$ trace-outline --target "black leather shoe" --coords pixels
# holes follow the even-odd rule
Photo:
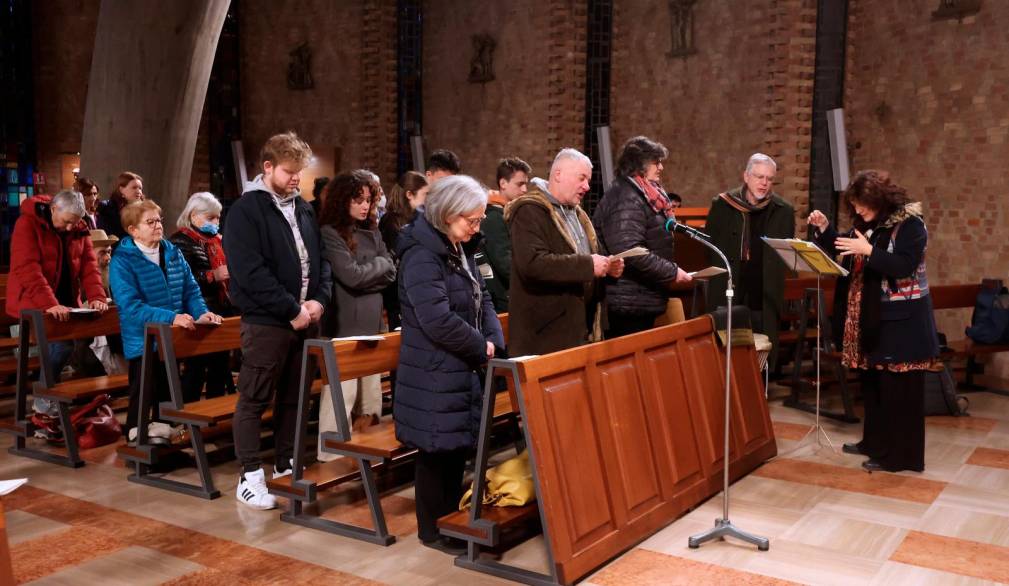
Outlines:
[[[884,469],[881,463],[875,460],[870,458],[862,463],[862,467],[869,472],[880,471],[884,470]]]
[[[842,445],[842,450],[844,453],[856,455],[866,455],[861,450],[858,443],[846,443]]]
[[[467,550],[467,546],[466,542],[455,538],[451,538],[442,536],[435,540],[431,541],[421,541],[421,544],[425,546],[453,556],[459,556],[465,554]]]

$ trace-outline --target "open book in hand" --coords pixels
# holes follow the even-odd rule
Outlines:
[[[727,270],[723,268],[712,266],[710,266],[704,269],[688,273],[693,279],[707,279],[727,273]]]

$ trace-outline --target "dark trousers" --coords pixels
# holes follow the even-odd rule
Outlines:
[[[608,327],[605,338],[609,339],[632,334],[647,330],[653,328],[656,319],[659,315],[640,315],[620,313],[610,311],[608,314]]]
[[[238,382],[239,397],[236,406],[233,427],[236,455],[246,473],[259,469],[262,463],[260,455],[260,438],[263,412],[274,402],[273,416],[275,460],[279,468],[288,468],[293,454],[304,340],[317,336],[318,328],[315,323],[305,330],[295,331],[288,328],[253,324],[241,322],[241,339],[243,359]]]
[[[124,435],[128,435],[130,429],[136,427],[139,419],[142,367],[143,356],[128,360],[128,374],[129,400],[126,423],[123,429]],[[149,421],[155,421],[159,416],[159,403],[170,400],[170,393],[165,368],[160,362],[156,362],[152,368],[152,388],[153,392],[148,399],[148,415],[154,414]]]
[[[235,386],[231,371],[230,358],[230,352],[221,352],[207,355],[195,356],[182,361],[184,366],[181,382],[184,401],[187,403],[200,400],[204,385],[206,385],[206,397],[211,398],[234,392]]]
[[[427,543],[435,540],[441,535],[436,525],[439,518],[456,510],[463,493],[462,483],[468,451],[462,450],[449,452],[430,452],[418,451],[415,463],[415,489],[416,513],[418,528],[418,538]]]
[[[895,373],[887,371],[872,370],[862,372],[860,378],[865,407],[863,438],[859,445],[862,451],[878,462],[888,471],[911,470],[921,472],[924,468],[925,421],[924,416],[924,371],[913,371],[902,373]]]

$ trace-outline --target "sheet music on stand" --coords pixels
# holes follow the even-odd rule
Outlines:
[[[830,256],[813,242],[793,238],[789,239],[778,239],[762,237],[763,241],[769,245],[781,258],[785,263],[787,267],[796,272],[801,271],[812,272],[821,275],[848,276],[848,271],[835,262]]]

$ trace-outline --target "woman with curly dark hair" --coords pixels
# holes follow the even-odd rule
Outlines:
[[[630,334],[651,328],[658,316],[665,312],[672,284],[691,280],[690,276],[675,263],[672,234],[664,229],[667,220],[674,217],[674,206],[661,184],[662,161],[667,157],[667,149],[661,144],[642,136],[629,139],[623,146],[618,160],[617,177],[604,195],[594,213],[593,222],[604,254],[618,254],[635,247],[645,248],[649,253],[625,259],[626,267],[621,278],[607,282],[606,297],[608,325],[605,335],[609,338]]]
[[[857,174],[844,194],[844,200],[855,226],[846,235],[840,236],[821,211],[813,211],[807,222],[816,228],[817,242],[832,255],[840,254],[850,274],[839,281],[835,295],[835,320],[841,323],[835,331],[842,332],[842,363],[859,372],[865,407],[863,438],[859,443],[843,445],[846,453],[869,456],[862,466],[869,471],[922,471],[924,467],[924,372],[937,366],[939,347],[926,273],[925,258],[928,237],[920,202],[911,202],[905,189],[894,183],[885,171],[867,170]]]
[[[395,282],[396,270],[391,257],[377,229],[376,210],[379,195],[370,172],[360,170],[336,176],[326,185],[320,222],[325,257],[330,263],[334,284],[334,302],[323,317],[322,336],[374,335],[382,331],[382,290]],[[381,414],[381,392],[380,377],[376,375],[341,383],[346,413],[335,414],[331,394],[324,392],[320,410],[320,432],[336,429],[336,416],[345,416],[349,419],[355,412],[354,426],[359,429],[376,423]],[[333,459],[334,455],[319,451],[319,460]]]

